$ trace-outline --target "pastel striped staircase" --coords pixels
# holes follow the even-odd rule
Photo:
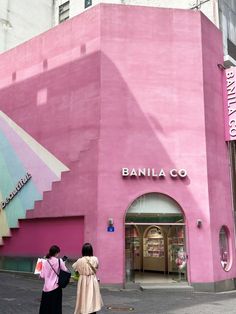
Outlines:
[[[3,245],[3,237],[7,237],[11,236],[11,228],[17,228],[19,225],[18,220],[26,218],[26,211],[34,208],[36,202],[43,199],[43,194],[51,190],[53,182],[60,181],[64,171],[68,172],[69,168],[61,162],[20,127],[4,113],[0,110],[0,199],[1,205],[7,205],[3,208],[0,208],[0,245]],[[19,185],[20,180],[26,177],[27,173],[32,177],[24,184]],[[15,196],[11,193],[14,191],[18,193]],[[7,204],[5,199],[9,199]]]
[[[88,215],[87,210],[85,206],[80,207],[78,203],[83,203],[84,198],[86,199],[85,203],[90,202],[83,191],[86,184],[91,184],[91,180],[89,183],[86,181],[87,169],[91,169],[91,165],[95,165],[94,160],[90,160],[97,154],[97,145],[98,139],[94,136],[89,139],[84,139],[83,143],[80,146],[79,153],[76,160],[70,163],[70,172],[62,172],[61,181],[54,181],[50,190],[43,193],[43,198],[35,202],[34,210],[28,210],[26,214],[26,219],[61,217],[84,215]],[[97,182],[92,171],[92,183]],[[93,190],[92,186],[91,191],[96,191],[96,186]]]

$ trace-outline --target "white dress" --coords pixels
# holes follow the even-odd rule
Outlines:
[[[78,259],[72,266],[74,270],[79,272],[80,276],[79,277],[77,289],[77,295],[76,306],[74,314],[87,314],[99,311],[103,304],[100,292],[100,288],[97,279],[96,275],[89,265],[87,261],[96,269],[98,269],[98,261],[97,257],[93,256],[89,257],[87,256]]]

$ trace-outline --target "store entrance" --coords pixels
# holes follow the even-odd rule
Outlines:
[[[167,196],[155,193],[151,193],[141,197],[143,201],[137,200],[130,207],[126,214],[125,233],[126,272],[126,282],[147,283],[173,283],[187,281],[187,262],[185,228],[184,218],[178,204],[171,199],[171,203]],[[165,204],[171,204],[167,209],[165,205],[160,213],[159,205]],[[174,209],[170,207],[174,205]]]

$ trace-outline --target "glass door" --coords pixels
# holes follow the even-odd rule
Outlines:
[[[178,280],[186,280],[187,257],[185,245],[185,230],[184,226],[181,226],[173,225],[169,227],[168,234],[167,242],[168,248],[168,273],[172,273],[173,275],[178,273]]]
[[[136,231],[134,226],[132,225],[129,225],[125,226],[125,251],[126,271],[126,282],[130,282],[130,281],[134,282],[135,278],[134,262],[135,260],[135,238],[134,236]]]

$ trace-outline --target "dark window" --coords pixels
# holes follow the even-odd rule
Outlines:
[[[236,59],[236,47],[234,43],[228,39],[227,41],[228,45],[228,55],[229,55],[234,59]]]
[[[66,20],[69,19],[69,10],[70,2],[68,1],[59,6],[59,23],[61,23]]]
[[[85,8],[86,8],[92,5],[92,0],[85,0]]]

